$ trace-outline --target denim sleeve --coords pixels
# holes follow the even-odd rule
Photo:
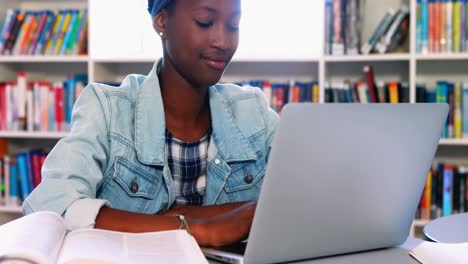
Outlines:
[[[265,158],[267,162],[268,160],[269,155],[279,122],[279,115],[271,108],[270,108],[265,96],[263,92],[259,89],[257,89],[257,94],[259,95],[261,108],[264,109],[265,116],[266,136],[265,152],[266,154]]]
[[[68,226],[74,229],[92,227],[99,209],[104,205],[109,205],[108,201],[96,199],[96,193],[103,180],[103,172],[106,170],[109,152],[108,123],[109,108],[106,97],[100,88],[90,84],[83,92],[75,104],[72,115],[72,123],[71,132],[69,136],[59,141],[47,157],[42,168],[42,182],[25,200],[22,207],[24,215],[39,211],[53,211],[63,216]]]
[[[268,106],[268,110],[266,116],[267,131],[266,148],[266,153],[267,153],[266,157],[266,161],[268,161],[268,159],[276,131],[279,123],[279,115],[273,110],[269,107]]]

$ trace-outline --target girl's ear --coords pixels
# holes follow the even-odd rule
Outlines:
[[[157,15],[153,17],[153,27],[158,34],[159,35],[162,37],[165,36],[166,30],[167,17],[168,15],[166,10],[162,10],[162,11],[157,14]]]

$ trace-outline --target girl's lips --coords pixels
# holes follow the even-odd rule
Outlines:
[[[209,66],[214,69],[219,70],[223,70],[225,68],[226,64],[227,63],[223,60],[218,60],[206,58],[203,58],[203,59],[208,65]]]

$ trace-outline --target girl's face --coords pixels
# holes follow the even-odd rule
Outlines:
[[[164,35],[163,41],[165,48],[165,53],[174,66],[177,72],[193,85],[198,86],[211,86],[219,81],[224,71],[230,62],[238,46],[239,36],[239,25],[241,13],[241,9],[240,0],[174,0],[173,5],[168,8],[165,19],[160,19],[160,23],[164,23],[163,27]],[[159,20],[156,16],[155,23]]]

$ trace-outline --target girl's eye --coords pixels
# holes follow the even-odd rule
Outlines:
[[[204,22],[196,21],[195,19],[195,22],[199,27],[204,28],[208,28],[214,24],[211,22]]]
[[[230,27],[229,25],[229,30],[235,32],[235,31],[239,31],[239,25],[231,25]]]

